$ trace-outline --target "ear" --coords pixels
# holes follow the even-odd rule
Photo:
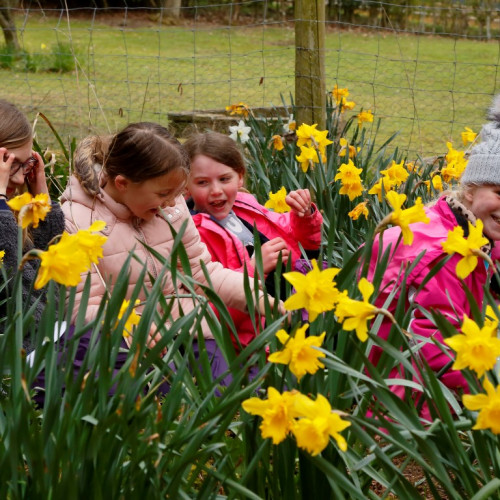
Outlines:
[[[472,204],[475,188],[474,186],[467,186],[469,187],[465,188],[463,195],[463,198],[466,203],[464,204],[468,205]]]
[[[119,174],[115,177],[113,181],[116,189],[120,192],[125,192],[128,188],[130,181],[125,177]]]
[[[244,183],[244,178],[242,174],[240,172],[239,176],[238,185],[238,189],[242,188]]]

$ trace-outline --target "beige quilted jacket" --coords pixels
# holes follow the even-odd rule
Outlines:
[[[134,216],[127,207],[115,201],[103,190],[95,197],[89,196],[82,188],[78,180],[72,175],[62,196],[61,202],[66,222],[66,230],[71,233],[88,228],[95,220],[104,220],[108,226],[101,233],[108,237],[103,249],[103,257],[91,271],[91,288],[89,304],[86,311],[86,320],[95,318],[101,299],[107,288],[112,287],[131,250],[133,250],[140,262],[133,258],[130,262],[129,297],[140,276],[144,262],[152,277],[156,278],[162,268],[161,263],[146,249],[142,243],[146,244],[168,258],[172,249],[173,237],[169,222],[177,233],[186,220],[187,224],[183,237],[183,243],[189,258],[194,280],[207,284],[200,263],[204,262],[209,271],[212,285],[215,291],[228,306],[246,311],[246,303],[243,282],[244,274],[224,268],[220,263],[210,261],[211,257],[193,222],[183,197],[178,197],[175,207],[167,207],[164,211],[169,223],[160,215],[156,215],[151,221],[145,221]],[[185,313],[193,309],[193,298],[178,298],[171,317],[175,320],[179,315],[179,305]],[[170,274],[167,274],[163,284],[164,295],[186,294],[186,289],[175,290]],[[73,321],[78,311],[83,287],[87,274],[86,272],[77,288],[77,298],[73,317]],[[146,288],[152,287],[151,277],[147,273],[143,283]],[[213,338],[205,323],[204,332],[205,338]],[[144,299],[146,295],[142,291],[139,298]]]

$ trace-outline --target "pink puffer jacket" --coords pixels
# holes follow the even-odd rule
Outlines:
[[[109,237],[103,247],[103,258],[91,270],[91,287],[89,303],[86,312],[86,321],[95,318],[101,299],[105,292],[105,282],[112,286],[132,249],[139,260],[131,259],[129,269],[129,297],[140,277],[144,265],[139,262],[146,263],[148,272],[144,277],[143,286],[151,289],[152,283],[148,273],[156,278],[163,266],[144,246],[142,242],[168,258],[174,241],[169,225],[161,215],[156,215],[150,222],[136,218],[127,207],[115,201],[103,190],[94,198],[85,193],[76,178],[72,176],[62,196],[62,207],[66,220],[66,230],[71,233],[88,228],[95,220],[104,220],[107,225],[102,234]],[[190,261],[193,278],[204,284],[208,284],[200,263],[204,262],[209,272],[211,282],[215,291],[228,306],[245,311],[247,303],[245,297],[242,274],[225,268],[219,263],[211,261],[210,254],[202,241],[190,215],[183,197],[179,196],[174,207],[168,207],[163,211],[175,231],[179,232],[183,223],[187,222],[182,240]],[[194,308],[193,298],[179,298],[172,312],[173,320],[179,316],[179,305],[186,314]],[[165,295],[177,295],[187,292],[181,288],[175,290],[168,272],[163,284]],[[77,288],[77,295],[73,321],[78,310],[86,274]],[[206,338],[213,338],[206,324],[203,332]],[[142,291],[138,298],[144,299],[145,295]]]
[[[446,353],[433,343],[426,343],[419,352],[435,373],[439,372],[448,365],[454,357],[453,351],[443,344],[443,337],[433,322],[422,311],[436,310],[442,313],[459,331],[465,314],[471,317],[471,311],[465,290],[466,286],[481,308],[484,294],[483,288],[488,279],[488,271],[483,260],[479,259],[477,267],[462,283],[456,274],[456,264],[462,257],[456,253],[426,284],[422,285],[430,272],[446,255],[442,247],[442,242],[446,241],[449,232],[458,225],[456,218],[443,196],[434,206],[425,209],[430,219],[429,224],[415,223],[410,226],[414,236],[413,245],[403,245],[400,228],[393,227],[385,231],[381,237],[375,240],[367,278],[372,281],[375,271],[380,242],[382,239],[384,250],[391,246],[389,264],[384,271],[376,306],[386,308],[394,314],[400,294],[399,290],[389,305],[385,304],[396,284],[400,284],[406,267],[414,266],[406,281],[407,296],[416,304],[409,327],[410,332],[439,342]],[[450,368],[443,373],[440,379],[450,389],[468,391],[468,385],[461,373]],[[385,317],[377,334],[387,340],[391,327],[390,321]],[[380,348],[373,348],[371,356],[372,362],[376,364],[381,355]],[[498,258],[498,250],[493,247],[492,258]],[[399,387],[397,392],[404,393],[403,388]],[[395,370],[391,376],[397,377]],[[421,257],[415,266],[417,257]]]

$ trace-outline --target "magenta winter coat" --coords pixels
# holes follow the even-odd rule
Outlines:
[[[253,226],[255,224],[258,230],[269,239],[280,237],[284,239],[291,252],[292,270],[297,259],[301,257],[300,244],[306,250],[317,250],[321,243],[321,230],[323,218],[320,212],[314,206],[314,212],[308,217],[298,217],[294,212],[284,213],[276,213],[259,204],[253,195],[241,192],[237,194],[233,210],[236,215]],[[254,276],[254,270],[250,263],[250,257],[247,250],[239,239],[214,221],[207,214],[199,213],[192,217],[213,259],[219,261],[225,267],[243,272],[245,265],[250,276]],[[256,333],[249,315],[235,310],[230,310],[242,346],[246,346],[255,337]]]
[[[471,310],[462,284],[455,271],[457,263],[462,257],[456,253],[441,270],[429,280],[417,295],[413,295],[434,266],[445,256],[441,243],[447,239],[448,233],[458,225],[456,218],[443,196],[434,206],[425,209],[430,219],[429,224],[417,223],[410,225],[415,238],[412,245],[403,245],[402,241],[397,244],[401,232],[399,227],[392,227],[382,234],[384,250],[391,244],[392,248],[387,269],[383,275],[379,296],[376,302],[377,307],[385,307],[394,314],[399,296],[399,291],[389,306],[383,306],[395,284],[400,281],[401,266],[411,265],[421,253],[426,252],[408,277],[406,286],[409,299],[426,310],[434,309],[440,311],[459,330],[465,314],[471,317]],[[419,352],[433,371],[438,372],[448,364],[454,357],[453,351],[443,344],[449,355],[445,354],[433,343],[426,343]],[[425,317],[419,309],[415,307],[409,329],[412,333],[428,338],[433,338],[443,343],[442,336],[430,319]],[[483,297],[483,288],[488,278],[484,261],[479,259],[477,267],[464,281],[481,308]],[[467,383],[461,373],[450,368],[439,378],[449,389],[461,389],[468,393]],[[371,261],[367,278],[372,281],[375,269],[376,259],[379,249],[379,238],[374,241]],[[391,326],[390,320],[384,319],[377,334],[387,340]],[[375,348],[371,355],[372,362],[376,363],[380,356],[380,348]],[[400,387],[395,391],[403,393],[403,389]]]

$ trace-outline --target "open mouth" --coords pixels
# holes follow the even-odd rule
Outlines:
[[[215,201],[210,203],[210,206],[217,210],[217,209],[221,209],[225,206],[226,202],[225,200],[220,200],[222,201]]]

